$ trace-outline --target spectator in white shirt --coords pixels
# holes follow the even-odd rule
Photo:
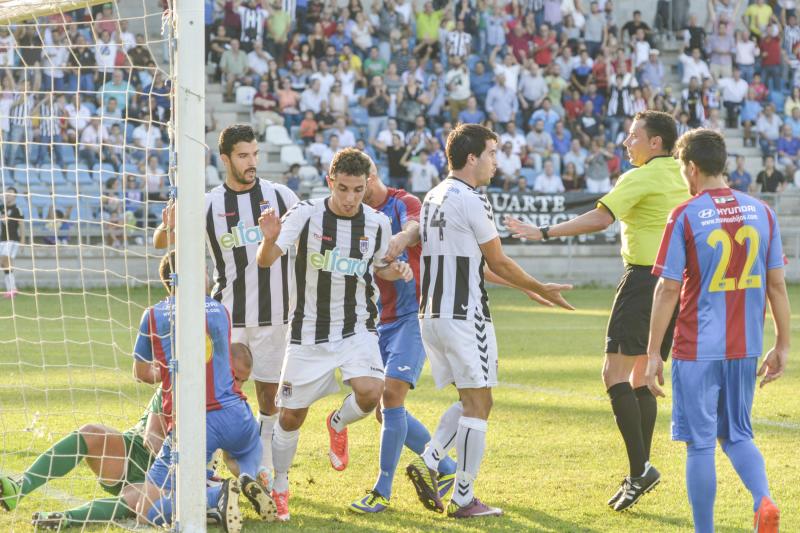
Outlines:
[[[321,103],[324,98],[320,89],[320,80],[316,79],[311,82],[310,86],[301,93],[299,108],[301,112],[309,111],[309,110],[316,114],[320,113]]]
[[[387,121],[387,129],[383,130],[379,132],[374,142],[376,144],[384,146],[384,148],[393,145],[393,136],[399,136],[404,144],[405,142],[404,134],[398,129],[396,119],[390,117]]]
[[[746,29],[736,33],[735,55],[734,59],[736,64],[740,69],[742,78],[749,83],[752,82],[753,76],[755,72],[755,62],[760,53],[759,49],[756,42],[750,39],[750,32]]]
[[[502,145],[502,150],[496,155],[497,169],[503,190],[508,191],[512,185],[517,182],[522,165],[519,156],[512,154],[512,142],[507,142]]]
[[[467,106],[467,101],[472,93],[470,87],[470,75],[467,67],[457,55],[450,58],[450,68],[445,75],[445,84],[448,94],[448,102],[450,109],[451,116],[456,117]]]
[[[505,124],[505,132],[500,137],[500,144],[503,145],[507,142],[512,143],[512,152],[514,155],[521,156],[523,149],[528,145],[524,135],[516,129],[516,124],[512,121]]]
[[[346,122],[344,117],[340,117],[336,119],[334,133],[338,136],[339,146],[342,148],[347,148],[355,146],[356,140],[353,132],[346,128]]]
[[[639,28],[636,32],[632,47],[634,56],[633,60],[634,66],[637,69],[649,60],[651,45],[646,39],[644,28]]]
[[[458,19],[456,23],[456,27],[454,31],[447,33],[445,50],[448,56],[467,57],[469,56],[471,51],[472,37],[470,34],[464,31],[464,23],[463,19]]]
[[[553,162],[548,160],[544,163],[543,172],[536,179],[533,188],[535,192],[546,194],[554,194],[563,193],[565,190],[562,180],[557,174],[555,174]]]
[[[318,71],[310,76],[310,81],[316,80],[320,80],[320,91],[324,96],[324,100],[328,98],[330,91],[336,80],[335,76],[330,72],[328,62],[324,60],[320,60],[318,63]]]
[[[493,68],[494,74],[498,77],[502,75],[504,80],[504,85],[516,95],[521,69],[521,65],[517,62],[516,58],[509,48],[506,53],[501,64],[496,62],[496,57],[500,47],[495,47],[490,55],[489,64]]]
[[[741,76],[740,69],[734,66],[731,78],[723,78],[719,80],[718,85],[721,90],[721,96],[723,104],[726,109],[726,127],[731,128],[737,127],[738,123],[739,110],[747,94],[749,85]]]
[[[410,189],[412,193],[426,193],[438,183],[438,172],[435,166],[431,164],[428,160],[429,153],[427,149],[424,149],[419,152],[419,162],[409,161],[411,154],[411,146],[407,146],[404,156],[400,159],[400,164],[406,167],[409,173]]]
[[[551,158],[555,168],[560,168],[560,158],[559,154],[553,151],[553,141],[551,135],[544,131],[544,121],[540,119],[535,121],[533,128],[526,137],[526,143],[528,147],[530,156],[533,161],[535,171],[541,171],[543,167],[543,163],[546,159]]]
[[[253,50],[247,54],[248,71],[262,78],[269,70],[269,61],[273,58],[263,49],[263,45],[261,41],[256,41],[254,44]]]
[[[694,77],[701,81],[712,77],[707,64],[701,57],[701,52],[699,48],[694,48],[691,52],[691,56],[682,53],[679,57],[683,67],[682,85],[688,86],[690,79]]]
[[[575,166],[576,174],[580,177],[585,176],[585,164],[587,156],[587,152],[581,145],[580,141],[574,138],[571,142],[570,149],[564,156],[562,161],[564,165],[572,162]]]
[[[779,116],[775,112],[775,108],[772,103],[768,103],[765,107],[763,112],[759,116],[756,122],[756,131],[758,134],[758,141],[762,151],[763,156],[771,155],[775,152],[775,148],[777,141],[780,136],[781,127],[783,123]]]
[[[116,57],[118,48],[117,44],[111,41],[111,37],[109,31],[101,31],[100,39],[95,46],[95,58],[99,71],[106,74],[110,74],[114,70]]]

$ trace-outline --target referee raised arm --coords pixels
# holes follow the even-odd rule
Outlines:
[[[649,462],[650,449],[657,411],[656,400],[646,385],[645,376],[648,335],[652,301],[657,278],[651,274],[664,228],[671,210],[689,198],[678,164],[671,154],[677,138],[676,126],[673,117],[663,112],[645,111],[636,114],[628,136],[623,143],[635,168],[622,175],[613,189],[599,200],[595,209],[569,221],[552,226],[534,227],[508,216],[505,222],[514,237],[539,240],[601,231],[618,219],[621,224],[622,240],[621,253],[625,267],[615,298],[607,329],[602,378],[610,398],[613,412],[628,455],[630,472],[608,504],[617,512],[627,509],[658,484],[661,475]],[[661,356],[666,359],[671,348],[673,323],[661,347]]]

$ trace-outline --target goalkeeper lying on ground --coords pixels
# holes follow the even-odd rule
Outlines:
[[[13,511],[22,499],[51,480],[63,477],[73,470],[84,460],[94,473],[100,486],[113,497],[93,500],[81,506],[59,513],[34,513],[33,524],[46,528],[49,521],[62,526],[81,526],[88,522],[99,522],[132,517],[145,476],[163,442],[166,428],[162,413],[162,391],[158,388],[138,422],[128,430],[121,433],[115,429],[99,424],[87,424],[67,435],[35,460],[31,466],[18,478],[0,476],[0,506],[7,511]]]

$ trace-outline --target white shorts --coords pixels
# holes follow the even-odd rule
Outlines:
[[[335,370],[339,368],[344,383],[348,385],[350,378],[371,377],[384,380],[384,370],[377,335],[369,332],[363,332],[338,341],[312,345],[289,344],[286,352],[276,402],[278,406],[293,409],[299,409],[308,407],[321,398],[339,391]]]
[[[231,342],[245,343],[249,348],[253,356],[252,380],[267,383],[278,383],[285,353],[286,352],[288,325],[274,325],[272,326],[242,327],[232,327]]]
[[[12,259],[16,257],[19,247],[19,242],[15,241],[2,241],[0,244],[0,256],[4,256]]]
[[[498,383],[498,352],[493,323],[481,319],[471,317],[467,320],[441,319],[421,319],[422,340],[429,360],[432,373],[437,388],[442,388],[453,383],[458,389],[495,387]]]

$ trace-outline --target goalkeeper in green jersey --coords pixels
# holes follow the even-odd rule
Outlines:
[[[22,499],[51,480],[65,476],[84,460],[94,473],[101,487],[114,497],[93,500],[83,505],[63,512],[33,514],[33,525],[46,528],[51,524],[55,527],[82,526],[88,522],[100,522],[136,516],[134,511],[145,476],[164,440],[166,424],[162,412],[162,392],[160,387],[153,396],[139,421],[131,428],[122,433],[112,428],[98,424],[87,424],[67,435],[35,460],[31,466],[19,477],[0,477],[0,507],[7,511],[13,511]]]

